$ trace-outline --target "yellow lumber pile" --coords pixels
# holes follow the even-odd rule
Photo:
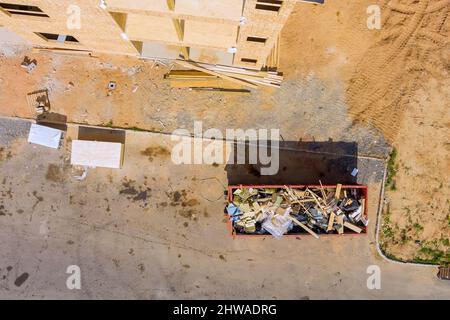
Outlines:
[[[173,70],[165,78],[170,80],[172,87],[194,87],[198,88],[206,86],[211,88],[238,89],[245,87],[255,89],[261,86],[280,87],[283,77],[280,73],[273,71],[254,70],[242,68],[193,62],[194,61],[174,60],[177,64],[191,70]],[[187,82],[188,84],[184,85],[179,82]],[[186,71],[185,73],[179,71]]]
[[[223,79],[217,76],[205,73],[201,71],[193,70],[172,70],[167,74],[165,75],[165,79],[169,80],[170,84],[172,88],[204,88],[227,89],[244,89],[243,85],[236,84]]]

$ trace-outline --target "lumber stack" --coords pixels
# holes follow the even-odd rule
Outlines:
[[[279,67],[280,63],[280,37],[278,37],[276,42],[274,46],[270,52],[266,60],[265,66],[270,69],[275,69]]]
[[[267,71],[247,69],[235,67],[225,66],[212,66],[210,65],[198,64],[212,71],[242,80],[258,85],[268,86],[277,88],[280,87],[283,79],[282,75],[275,71]]]
[[[208,64],[182,60],[175,60],[175,63],[189,70],[172,70],[164,77],[170,81],[171,86],[177,88],[185,87],[192,88],[212,88],[221,89],[244,90],[243,88],[249,88],[256,89],[260,86],[266,86],[278,88],[281,85],[283,78],[282,74],[275,71],[257,70],[247,69],[243,68]]]
[[[172,88],[191,88],[195,89],[208,88],[214,89],[235,90],[244,90],[244,87],[241,85],[233,83],[216,76],[201,71],[193,70],[172,70],[163,77],[169,81]]]

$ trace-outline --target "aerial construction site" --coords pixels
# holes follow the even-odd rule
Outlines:
[[[450,299],[450,0],[439,0],[99,0],[0,0],[0,299],[104,299],[187,300]]]

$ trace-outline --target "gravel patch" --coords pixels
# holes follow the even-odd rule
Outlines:
[[[31,124],[29,121],[17,119],[12,119],[0,118],[0,146],[8,146],[14,141],[19,138],[24,138],[28,135]]]

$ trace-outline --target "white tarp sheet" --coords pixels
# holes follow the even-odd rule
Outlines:
[[[60,141],[62,135],[62,131],[57,129],[52,128],[36,124],[32,124],[30,130],[28,138],[28,142],[52,148],[58,149]]]
[[[123,148],[123,144],[119,143],[105,142],[81,140],[72,140],[71,160],[71,164],[92,167],[120,168],[122,164]]]

